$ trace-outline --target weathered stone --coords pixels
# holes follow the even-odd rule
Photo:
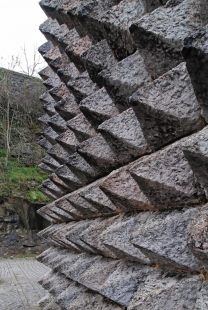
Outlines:
[[[150,215],[149,211],[144,213],[129,215],[122,215],[98,237],[99,241],[108,248],[120,259],[124,259],[128,261],[138,262],[145,264],[150,264],[149,258],[130,242],[131,235],[135,228],[146,221]]]
[[[94,83],[91,80],[87,71],[84,71],[84,72],[80,74],[76,77],[73,79],[69,80],[69,83],[68,81],[67,85],[70,90],[74,95],[78,103],[86,97],[92,94],[96,91],[98,90],[98,86]]]
[[[49,92],[50,94],[56,102],[58,102],[63,99],[64,99],[70,95],[70,93],[68,89],[67,88],[64,83],[60,83],[60,85],[51,89]]]
[[[56,199],[60,197],[56,195],[50,191],[51,190],[41,185],[37,188],[41,191],[41,192],[49,198],[53,200],[57,200]]]
[[[56,298],[56,302],[64,308],[66,309],[71,302],[76,299],[78,295],[84,291],[84,288],[77,283],[74,282],[65,290],[59,295]]]
[[[44,81],[43,83],[46,87],[48,90],[49,90],[54,87],[57,87],[60,83],[61,82],[59,77],[56,75],[53,77],[51,77]]]
[[[53,146],[52,145],[46,138],[42,138],[44,139],[39,140],[38,144],[43,148],[47,150],[48,149]]]
[[[54,223],[62,223],[63,221],[62,219],[45,206],[45,207],[40,208],[40,209],[36,212],[44,218],[48,220],[49,222]],[[46,188],[42,187],[42,190],[40,189],[43,193],[51,199],[54,200],[58,199],[48,191],[47,190]]]
[[[66,200],[65,195],[65,197],[60,199],[56,201],[55,202],[56,206],[61,209],[68,213],[70,214],[68,215],[71,215],[74,220],[79,220],[83,219],[83,216],[81,212],[72,206],[72,204],[68,203],[70,202]]]
[[[71,93],[70,95],[56,103],[54,106],[55,110],[59,113],[64,120],[67,121],[72,118],[79,114],[80,112],[80,110],[77,104],[73,95]]]
[[[96,135],[96,131],[94,129],[82,113],[80,113],[75,117],[67,122],[67,126],[73,131],[79,141],[80,142],[81,142]]]
[[[130,97],[130,102],[142,128],[145,137],[149,145],[157,147],[161,146],[194,131],[197,131],[204,126],[204,122],[201,116],[201,110],[194,93],[190,78],[187,71],[185,63],[181,63],[181,64],[154,81],[146,84],[138,89],[139,90]]]
[[[43,170],[46,174],[51,174],[53,172],[53,168],[52,170],[51,167],[43,163],[42,163],[38,165],[39,168]]]
[[[49,177],[52,181],[53,182],[58,186],[61,186],[62,189],[62,187],[65,188],[69,193],[71,190],[71,188],[65,183],[54,173],[52,173]]]
[[[103,296],[94,292],[90,291],[87,291],[81,294],[69,305],[68,310],[83,310],[81,309],[89,310],[93,309],[105,310],[119,310],[123,309],[119,306],[115,304],[114,304],[108,300],[103,298]]]
[[[167,209],[165,208],[188,206],[200,204],[204,203],[204,193],[196,179],[181,149],[181,145],[185,139],[181,142],[177,142],[168,147],[149,156],[135,162],[129,170],[131,174],[138,183],[140,188],[144,193],[154,207],[161,209]]]
[[[182,146],[183,152],[199,182],[201,184],[205,191],[206,197],[208,197],[208,127],[205,127],[204,129],[195,134],[191,136],[186,140],[185,140],[183,145]]]
[[[58,133],[51,128],[52,127],[49,127],[45,128],[43,132],[42,131],[42,135],[52,144],[50,145],[55,145],[57,143],[55,139],[58,137]]]
[[[50,62],[60,57],[61,57],[61,53],[58,47],[56,46],[54,47],[48,51],[46,51],[48,52],[44,54],[43,57],[48,64],[50,65]]]
[[[66,196],[66,199],[78,210],[84,215],[82,216],[95,216],[95,218],[97,214],[99,214],[97,210],[92,203],[89,202],[80,196],[79,195],[79,194],[76,190],[76,192],[69,194],[71,195]]]
[[[82,54],[92,46],[93,44],[89,37],[87,35],[84,37],[78,39],[80,40],[73,41],[72,40],[66,48],[65,51],[70,60],[76,65],[79,70],[83,71],[85,70],[84,63],[82,58]]]
[[[39,72],[38,73],[40,76],[44,81],[47,80],[47,79],[55,76],[55,74],[52,69],[48,66],[47,67],[43,69]]]
[[[78,152],[86,158],[91,163],[98,166],[99,167],[99,171],[105,171],[105,173],[109,171],[110,167],[115,167],[117,163],[117,158],[116,153],[112,150],[103,137],[99,134],[83,142],[79,145]]]
[[[92,266],[85,271],[82,276],[78,281],[85,286],[97,292],[100,292],[104,284],[107,279],[116,269],[120,261],[112,259],[104,258],[98,256],[98,259],[94,262]]]
[[[62,2],[59,0],[41,0],[39,3],[39,4],[47,16],[48,16],[52,18],[56,18],[56,12],[57,6]]]
[[[60,186],[58,186],[53,182],[49,179],[45,180],[43,183],[42,181],[42,186],[46,188],[53,193],[56,197],[60,197],[64,195],[65,193],[66,195],[66,190],[65,190]]]
[[[66,164],[70,169],[72,171],[83,181],[83,185],[88,183],[98,176],[99,174],[97,169],[94,164],[92,165],[82,156],[78,153],[76,152],[72,155],[70,155]]]
[[[207,3],[201,0],[199,5],[191,0],[185,0],[178,3],[180,4],[174,6],[171,1],[165,6],[157,9],[151,13],[146,15],[133,24],[130,28],[131,33],[134,39],[136,45],[144,58],[146,67],[153,77],[156,78],[167,71],[176,66],[184,60],[181,53],[183,46],[183,40],[197,30],[197,29],[208,22],[200,18],[200,6],[201,4],[206,11],[207,7]]]
[[[70,170],[66,165],[62,165],[55,171],[57,175],[58,175],[60,179],[64,181],[70,188],[75,190],[83,185],[83,181],[79,179],[79,177]]]
[[[115,153],[117,153],[118,160],[121,164],[129,161],[136,157],[149,153],[152,149],[148,144],[144,136],[142,129],[138,120],[132,108],[130,108],[118,115],[111,118],[100,125],[98,129],[111,146]]]
[[[98,261],[100,257],[99,256],[87,254],[86,253],[81,255],[80,256],[76,262],[75,262],[68,268],[63,272],[66,276],[66,277],[74,280],[75,281],[80,282],[80,279],[87,269],[88,270],[92,266]]]
[[[103,244],[100,239],[99,236],[101,234],[113,223],[118,219],[118,215],[117,217],[112,217],[105,219],[102,218],[94,220],[87,229],[80,234],[79,238],[82,240],[93,249],[94,249],[95,253],[99,254],[116,259],[116,255]]]
[[[162,309],[168,309],[172,310],[177,309],[197,309],[195,307],[197,295],[200,290],[202,283],[201,279],[196,275],[191,276],[187,276],[184,274],[180,275],[174,272],[160,272],[156,271],[149,275],[143,285],[139,288],[127,309],[130,310],[148,310],[153,309],[157,310]]]
[[[135,225],[135,231],[132,235],[131,242],[137,247],[149,258],[151,262],[161,265],[171,266],[176,268],[185,269],[197,270],[201,269],[201,265],[197,263],[187,244],[187,239],[186,235],[187,227],[198,214],[200,209],[198,208],[187,209],[187,210],[167,212],[158,212],[149,217],[143,225],[141,222],[138,229]]]
[[[101,190],[105,193],[110,200],[114,203],[118,210],[123,211],[143,210],[150,209],[154,209],[149,200],[141,190],[137,183],[130,174],[127,170],[127,166],[126,168],[121,168],[110,174],[100,185]]]
[[[100,291],[101,294],[105,296],[123,306],[128,306],[134,294],[138,288],[143,286],[143,283],[146,277],[151,270],[149,267],[145,267],[141,265],[133,263],[128,263],[124,262],[119,264],[115,271],[111,274],[105,282]]]
[[[141,85],[146,82],[150,81],[150,77],[145,67],[143,58],[137,50],[133,55],[129,56],[110,68],[106,69],[102,71],[98,74],[98,78],[99,78],[113,100],[120,106],[119,110],[122,111],[129,106],[128,100],[129,96],[133,94],[139,87]],[[131,70],[128,69],[131,68]]]
[[[50,156],[48,155],[46,155],[42,160],[42,162],[46,164],[53,169],[55,169],[59,167],[60,165],[57,161]]]
[[[97,78],[98,73],[103,70],[106,69],[110,69],[111,67],[112,66],[116,64],[116,60],[108,45],[106,40],[101,40],[101,41],[94,45],[84,52],[81,56],[83,60],[85,67],[88,72],[90,77],[94,83],[99,83],[99,81]]]
[[[72,130],[66,130],[66,131],[59,135],[56,139],[56,140],[69,154],[73,154],[76,150],[76,146],[80,143],[79,142],[76,137]]]
[[[62,53],[61,55],[54,59],[54,60],[50,62],[50,66],[53,70],[53,71],[57,73],[60,78],[62,77],[58,74],[58,70],[61,68],[64,68],[65,66],[69,66],[71,63],[68,57],[65,53]]]
[[[70,43],[71,45],[71,42],[75,42],[79,41],[80,37],[78,33],[75,28],[71,29],[70,31],[65,28],[65,33],[62,33],[62,35],[63,36],[59,37],[60,46],[61,45],[65,50],[66,48]]]
[[[39,121],[47,125],[50,118],[51,117],[47,114],[44,114],[44,115],[38,118]]]
[[[106,120],[110,118],[119,114],[119,112],[112,100],[109,96],[104,87],[99,90],[95,92],[91,95],[82,100],[79,105],[81,110],[85,116],[92,125],[93,127],[97,127]]]
[[[207,91],[208,69],[207,46],[208,42],[207,29],[208,25],[204,27],[195,33],[188,36],[184,41],[183,55],[186,61],[188,71],[190,75],[196,96],[202,108],[202,113],[207,123],[208,121],[208,108],[207,101],[208,95]],[[201,9],[200,15],[206,15],[206,10],[203,10],[203,5],[206,4],[206,0],[201,6],[201,0],[198,8],[202,8]]]
[[[199,264],[200,265],[201,265],[208,271],[208,236],[208,206],[207,204],[202,208],[200,209],[198,214],[194,220],[189,225],[187,233],[187,242],[190,249],[195,256]]]
[[[55,113],[55,115],[51,117],[50,121],[48,121],[48,123],[53,129],[55,131],[59,134],[60,133],[65,132],[67,128],[65,120],[57,113],[56,115]]]
[[[52,42],[48,41],[43,44],[38,48],[38,52],[43,56],[45,54],[50,50],[54,47],[53,46]]]
[[[57,42],[51,34],[57,30],[57,28],[61,27],[59,25],[59,24],[56,19],[54,19],[48,18],[45,22],[40,25],[39,29],[46,38],[48,40],[52,42],[54,44],[52,45],[57,45]]]
[[[49,149],[48,149],[47,153],[52,157],[58,162],[61,164],[67,163],[65,162],[67,161],[69,156],[68,154],[60,145],[56,144],[54,146]]]
[[[99,186],[103,181],[103,179],[98,179],[100,180],[96,181],[80,190],[79,191],[79,195],[94,205],[97,210],[102,214],[112,214],[117,213],[121,210],[114,204],[112,202],[105,193],[101,190]]]
[[[75,78],[79,75],[79,71],[78,70],[72,61],[69,65],[65,66],[62,67],[58,69],[57,73],[63,82],[67,85],[68,81],[71,79],[73,80]]]

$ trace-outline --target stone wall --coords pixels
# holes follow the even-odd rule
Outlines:
[[[48,152],[39,166],[50,175],[39,188],[52,199],[51,203],[41,208],[38,213],[53,224],[38,234],[45,240],[53,245],[40,255],[37,259],[53,269],[41,279],[40,284],[51,293],[40,303],[44,309],[86,309],[113,310],[124,309],[131,310],[144,309],[207,309],[208,305],[208,222],[208,116],[207,112],[208,52],[206,1],[182,0],[178,1],[118,0],[86,1],[78,0],[42,0],[39,4],[49,18],[39,27],[48,41],[38,49],[49,66],[39,73],[48,89],[41,97],[45,114],[39,119],[48,126],[40,143]]]

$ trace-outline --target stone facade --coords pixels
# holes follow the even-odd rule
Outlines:
[[[51,222],[51,226],[40,232],[39,236],[51,243],[51,247],[38,256],[38,260],[52,269],[41,279],[40,284],[51,293],[43,302],[43,309],[97,310],[198,309],[208,309],[208,180],[208,103],[208,62],[207,7],[207,1],[181,0],[177,1],[121,0],[84,1],[80,0],[42,0],[39,4],[49,18],[39,27],[48,41],[38,49],[49,66],[40,73],[48,90],[41,97],[45,114],[40,120],[48,125],[40,144],[48,151],[40,166],[49,175],[39,188],[53,201],[40,209],[38,213]]]

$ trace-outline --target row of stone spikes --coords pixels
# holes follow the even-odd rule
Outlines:
[[[166,309],[169,307],[176,309],[183,306],[189,309],[200,309],[206,304],[207,300],[206,290],[207,288],[207,281],[203,282],[204,276],[201,272],[201,278],[193,274],[188,274],[184,271],[171,270],[161,269],[158,267],[145,266],[138,263],[112,259],[86,253],[69,252],[65,249],[51,247],[39,256],[38,260],[53,269],[43,277],[39,282],[45,289],[49,290],[58,305],[66,309],[97,309],[125,309],[129,310],[144,309],[151,309],[157,305],[157,309]]]
[[[142,87],[131,97],[133,103],[132,107],[119,114],[113,116],[109,112],[108,119],[96,127],[93,123],[89,113],[84,116],[81,112],[73,118],[67,121],[62,118],[60,114],[56,113],[51,116],[49,111],[47,121],[50,126],[42,133],[46,138],[39,143],[46,148],[50,157],[46,157],[40,167],[44,167],[45,163],[50,166],[49,173],[54,167],[58,177],[64,182],[69,185],[64,187],[70,192],[70,185],[72,191],[79,187],[108,172],[117,166],[125,164],[135,158],[153,151],[166,144],[205,125],[204,121],[201,116],[199,107],[193,91],[191,91],[191,83],[185,68],[184,63],[181,64],[153,82]],[[101,107],[104,99],[106,108],[108,107],[115,113],[116,109],[107,93],[105,89],[103,87],[92,95],[85,98],[85,104],[94,102]],[[155,107],[152,103],[152,94],[148,99],[146,94],[148,90],[154,91],[154,87],[159,100],[155,102]],[[171,77],[172,82],[168,83],[167,89],[162,88],[163,84]],[[184,100],[178,95],[178,99],[171,99],[178,91]],[[146,109],[142,114],[141,106],[146,104]],[[145,123],[145,113],[150,118]],[[82,184],[76,174],[81,175]],[[167,107],[166,99],[171,103]],[[61,190],[60,197],[65,193]],[[184,101],[181,107],[181,100]],[[151,127],[147,127],[150,122]],[[43,121],[46,122],[46,116]],[[67,95],[68,91],[64,93]],[[173,114],[171,117],[171,110]]]
[[[107,42],[117,59],[120,60],[133,53],[138,49],[144,59],[146,69],[151,77],[155,78],[166,72],[186,59],[190,76],[198,99],[204,110],[205,118],[207,107],[207,92],[206,88],[207,82],[207,51],[203,46],[207,45],[207,2],[201,0],[196,3],[194,0],[172,1],[154,1],[154,6],[151,6],[153,2],[146,0],[142,1],[135,0],[130,2],[126,0],[118,1],[105,1],[90,3],[86,3],[80,0],[68,1],[41,1],[40,4],[48,16],[58,21],[62,28],[66,27],[70,30],[76,31],[82,39],[80,40],[90,41],[96,46],[104,38]],[[76,50],[75,54],[77,53],[83,53],[86,47],[78,48],[76,47],[84,45],[79,42],[75,43],[71,42],[71,51]],[[57,36],[59,43],[62,39]]]

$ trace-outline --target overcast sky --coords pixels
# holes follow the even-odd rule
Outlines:
[[[0,19],[0,40],[1,44],[0,51],[0,66],[6,68],[11,67],[11,62],[12,56],[16,57],[18,56],[22,59],[22,64],[24,67],[24,60],[21,49],[25,46],[30,64],[34,63],[33,62],[34,48],[38,49],[37,48],[46,41],[46,40],[39,30],[39,25],[47,19],[46,16],[42,10],[39,5],[39,0],[5,0],[1,2]],[[18,66],[14,69],[17,71],[22,71]],[[42,68],[47,65],[42,64]],[[42,62],[42,56],[41,59]]]

